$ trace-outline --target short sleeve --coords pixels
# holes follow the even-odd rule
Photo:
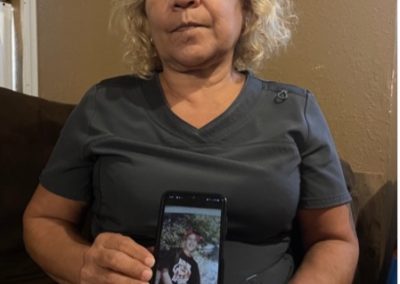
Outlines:
[[[192,275],[190,281],[190,283],[196,284],[200,284],[201,283],[200,278],[200,274],[198,265],[194,260],[193,262],[193,270]]]
[[[324,208],[339,205],[350,202],[351,198],[347,189],[339,158],[327,123],[313,95],[308,92],[306,98],[305,113],[305,117],[307,125],[307,134],[304,146],[301,150],[301,156],[302,160],[300,168],[301,172],[301,185],[300,208]]]
[[[94,113],[94,103],[96,87],[92,87],[85,95],[82,100],[72,112],[66,121],[59,138],[47,163],[39,178],[40,183],[47,189],[54,193],[70,199],[89,202],[92,197],[92,175],[94,162],[92,157],[87,153],[86,149],[89,142],[90,132],[89,134],[91,120]]]

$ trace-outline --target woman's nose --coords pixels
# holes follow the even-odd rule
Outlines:
[[[174,8],[181,9],[194,8],[198,6],[200,2],[200,0],[174,0]]]

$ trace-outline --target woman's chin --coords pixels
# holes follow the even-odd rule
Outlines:
[[[190,71],[203,70],[222,64],[222,56],[213,56],[196,53],[188,54],[190,53],[184,54],[183,53],[173,59],[175,60],[168,61],[168,65],[174,69],[180,71],[186,71],[186,72]]]

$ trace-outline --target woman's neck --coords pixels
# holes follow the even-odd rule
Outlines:
[[[160,81],[167,101],[171,106],[182,101],[192,104],[201,104],[202,101],[223,101],[225,96],[233,96],[229,93],[238,93],[237,90],[240,90],[244,82],[245,76],[241,73],[233,69],[231,65],[229,66],[221,66],[217,68],[212,68],[205,70],[193,70],[186,72],[182,72],[167,68],[164,68],[163,72],[160,75]]]
[[[231,69],[208,74],[191,72],[185,73],[176,73],[165,70],[160,75],[160,80],[164,93],[165,100],[172,112],[182,120],[194,127],[199,129],[206,125],[226,111],[235,100],[239,94],[245,81],[245,76],[238,72]]]

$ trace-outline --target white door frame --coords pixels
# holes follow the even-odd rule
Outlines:
[[[0,86],[3,87],[15,90],[15,40],[14,17],[14,10],[11,4],[3,2],[0,2],[1,13],[0,34]]]
[[[38,88],[38,48],[37,25],[37,0],[23,0],[21,7],[22,42],[23,55],[22,66],[22,73],[23,93],[28,94],[34,96],[38,96],[39,93]]]

